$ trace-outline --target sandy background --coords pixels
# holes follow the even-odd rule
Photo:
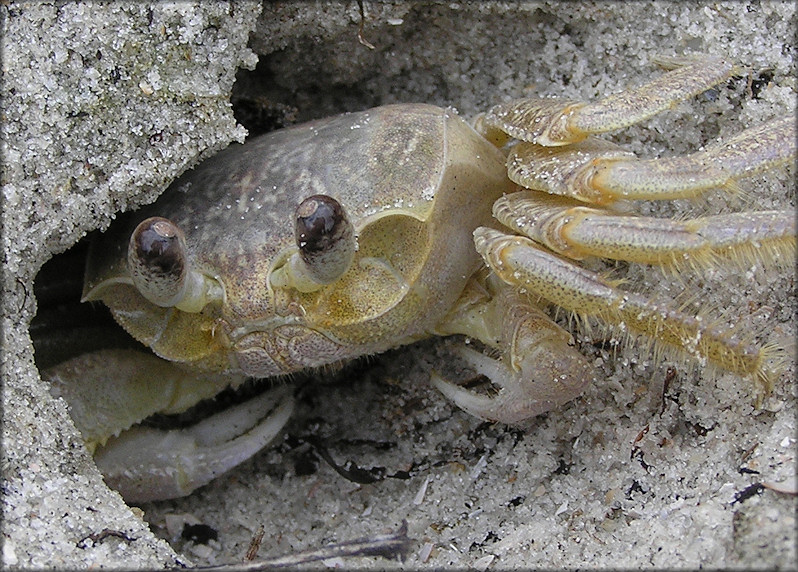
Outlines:
[[[37,309],[31,283],[42,265],[89,231],[107,226],[115,213],[153,200],[181,171],[245,134],[236,124],[229,104],[237,67],[255,68],[254,51],[261,55],[255,76],[241,71],[235,96],[263,96],[277,109],[293,108],[299,120],[391,102],[416,101],[453,106],[468,117],[498,101],[535,93],[591,100],[656,76],[652,57],[696,51],[723,55],[753,67],[752,84],[737,80],[614,138],[645,157],[678,154],[795,110],[794,3],[484,3],[466,4],[367,3],[363,35],[376,49],[358,43],[357,3],[239,3],[65,4],[12,2],[3,6],[3,176],[3,565],[10,567],[166,566],[240,561],[259,524],[267,530],[260,553],[274,555],[394,529],[406,518],[413,540],[405,567],[732,567],[791,568],[796,565],[795,497],[767,489],[739,503],[736,494],[761,481],[795,488],[795,375],[791,367],[761,409],[755,411],[749,382],[727,374],[711,379],[670,362],[654,363],[634,345],[613,353],[608,345],[578,338],[599,369],[602,381],[568,406],[534,420],[525,431],[485,424],[456,410],[429,386],[425,367],[445,359],[446,343],[430,343],[390,353],[306,389],[296,415],[276,445],[188,498],[129,509],[103,482],[79,441],[62,402],[50,398],[34,364],[28,326]],[[681,282],[651,269],[618,267],[634,289],[674,296],[688,285],[704,308],[718,308],[792,351],[794,339],[793,273],[712,272]],[[794,208],[794,169],[746,180],[751,209]],[[342,477],[307,444],[309,437],[321,441],[334,459],[411,475],[360,486]],[[173,538],[167,523],[194,519],[215,529],[219,538],[206,545]],[[642,211],[679,216],[697,210],[688,204],[642,205]],[[106,528],[122,531],[133,539],[80,540]],[[346,562],[347,566],[402,567],[394,561],[365,559]],[[713,196],[704,207],[714,213],[739,207]]]

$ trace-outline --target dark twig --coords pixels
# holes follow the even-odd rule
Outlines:
[[[264,527],[261,524],[258,528],[256,533],[251,540],[250,545],[245,556],[245,562],[248,562],[254,560],[260,548],[265,531]]]
[[[393,533],[357,539],[289,555],[268,558],[257,561],[217,566],[199,567],[194,569],[209,572],[229,572],[233,570],[245,572],[252,572],[298,566],[304,564],[334,558],[376,556],[404,559],[408,553],[412,539],[407,537],[407,522],[404,520],[399,530]]]

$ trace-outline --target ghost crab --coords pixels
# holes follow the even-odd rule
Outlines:
[[[464,347],[459,355],[502,390],[491,396],[476,394],[434,374],[433,384],[465,411],[486,419],[515,424],[575,399],[594,378],[592,367],[573,345],[572,337],[544,312],[552,304],[585,319],[594,317],[718,367],[751,378],[766,389],[781,367],[772,349],[740,340],[729,330],[681,312],[674,303],[649,300],[581,267],[577,261],[590,256],[698,270],[721,261],[791,265],[795,247],[794,213],[783,211],[737,213],[676,222],[612,211],[631,200],[694,197],[713,187],[733,188],[737,179],[783,163],[795,156],[794,116],[776,120],[684,158],[643,161],[594,135],[634,124],[729,78],[736,69],[722,59],[704,56],[671,61],[674,69],[645,85],[591,104],[553,99],[524,99],[498,105],[469,126],[452,111],[426,105],[392,105],[284,129],[228,149],[177,180],[160,199],[114,227],[95,243],[87,266],[83,300],[103,300],[119,323],[157,355],[125,350],[102,350],[75,358],[44,373],[64,398],[108,482],[130,502],[185,495],[258,452],[283,427],[292,410],[292,395],[284,385],[185,430],[165,433],[136,424],[153,413],[177,413],[250,377],[268,378],[332,365],[432,336],[462,334],[498,352],[498,359]]]

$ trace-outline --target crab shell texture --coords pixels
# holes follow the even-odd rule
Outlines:
[[[510,188],[502,153],[451,111],[428,105],[393,105],[311,122],[264,135],[242,146],[234,145],[178,179],[162,197],[104,235],[90,254],[83,298],[103,301],[126,330],[162,357],[201,370],[261,377],[283,374],[385,350],[435,333],[435,326],[458,299],[469,277],[482,265],[471,235],[477,226],[493,226],[491,204]],[[222,294],[197,313],[151,304],[135,288],[126,264],[129,236],[139,222],[151,216],[167,217],[184,233],[188,264],[221,287]],[[273,287],[270,277],[297,251],[292,214],[303,199],[318,193],[336,198],[353,222],[358,248],[349,269],[337,280],[312,292]]]

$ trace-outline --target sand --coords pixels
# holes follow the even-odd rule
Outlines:
[[[116,213],[152,201],[180,172],[244,135],[233,118],[229,101],[237,68],[254,68],[257,51],[263,76],[241,79],[236,89],[294,108],[300,120],[387,103],[417,101],[455,107],[466,118],[500,101],[535,93],[591,100],[656,77],[655,56],[700,52],[719,54],[753,68],[753,84],[737,80],[613,138],[647,158],[680,154],[795,110],[793,3],[489,3],[461,4],[365,3],[367,18],[361,34],[375,49],[359,44],[357,3],[284,3],[263,7],[253,3],[114,3],[99,5],[11,2],[3,10],[3,565],[16,568],[160,567],[240,562],[258,526],[266,528],[260,554],[281,554],[396,529],[406,519],[412,542],[406,563],[373,558],[346,560],[346,567],[382,568],[723,567],[792,568],[796,566],[795,495],[749,488],[763,482],[795,490],[795,387],[791,367],[757,410],[750,382],[726,373],[713,377],[687,371],[679,361],[655,360],[636,343],[614,352],[578,333],[577,338],[600,372],[600,382],[571,404],[532,421],[524,431],[483,423],[455,409],[429,385],[427,368],[442,360],[449,343],[434,342],[391,352],[332,381],[311,385],[283,436],[274,446],[188,498],[129,508],[102,481],[72,425],[63,402],[51,398],[35,367],[27,325],[37,310],[31,287],[40,266],[91,230],[107,227]],[[722,311],[760,331],[763,340],[794,348],[793,273],[710,271],[699,277],[677,279],[654,270],[622,265],[615,270],[632,288],[667,297],[692,288],[700,307]],[[749,210],[794,209],[794,168],[746,179]],[[345,479],[301,441],[313,434],[335,459],[412,475],[361,485]],[[168,525],[185,519],[209,525],[219,536],[206,545],[174,538]],[[686,216],[698,207],[679,203],[645,204],[640,210],[660,216]],[[741,207],[715,194],[699,209],[713,214]],[[107,528],[122,531],[128,538],[85,539]],[[746,489],[760,493],[734,501]]]

